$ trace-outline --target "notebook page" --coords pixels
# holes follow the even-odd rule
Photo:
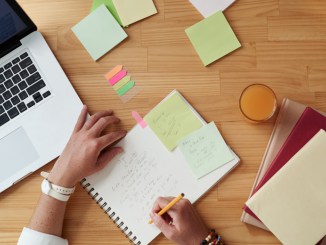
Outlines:
[[[87,178],[88,181],[98,194],[98,198],[102,197],[111,209],[109,213],[114,220],[119,216],[118,224],[123,221],[122,227],[128,226],[127,234],[131,231],[130,237],[137,236],[136,241],[140,240],[142,244],[147,244],[155,238],[160,232],[154,225],[148,225],[149,213],[155,200],[159,196],[175,196],[183,192],[190,201],[194,202],[236,165],[239,161],[236,155],[234,160],[209,174],[205,177],[199,180],[194,177],[192,173],[178,148],[171,153],[162,144],[149,127],[143,129],[137,124],[128,134],[119,144],[119,145],[128,150],[117,157],[102,171]],[[111,212],[115,212],[114,216]]]

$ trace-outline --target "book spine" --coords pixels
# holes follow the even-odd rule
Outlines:
[[[128,228],[127,224],[121,220],[119,216],[110,206],[99,194],[91,185],[87,180],[85,177],[80,183],[85,190],[91,197],[99,206],[104,212],[117,226],[125,235],[129,240],[132,243],[136,245],[141,245],[141,242],[133,232]]]

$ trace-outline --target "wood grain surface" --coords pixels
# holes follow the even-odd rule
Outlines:
[[[110,108],[122,119],[121,128],[130,129],[135,123],[131,116],[131,111],[135,109],[143,116],[173,89],[178,89],[208,122],[215,121],[227,142],[242,159],[241,164],[195,204],[208,227],[216,228],[229,245],[279,244],[278,240],[270,233],[240,222],[242,207],[248,196],[270,135],[274,121],[262,124],[250,124],[243,119],[238,107],[238,102],[241,91],[248,85],[254,83],[263,83],[271,87],[276,93],[279,102],[285,97],[310,105],[319,110],[326,111],[326,2],[322,0],[238,0],[224,12],[226,16],[242,44],[242,48],[205,68],[185,35],[184,29],[201,20],[201,16],[187,0],[155,0],[159,14],[129,26],[126,30],[129,36],[126,40],[97,62],[94,62],[71,31],[71,27],[77,23],[88,14],[92,3],[92,0],[18,0],[37,25],[62,66],[83,102],[88,105],[91,113]],[[68,206],[64,226],[64,237],[70,240],[70,244],[129,244],[128,240],[79,185]],[[0,244],[16,244],[22,228],[28,223],[40,195],[40,170],[51,170],[52,162],[11,188],[0,194]],[[123,64],[141,88],[141,92],[129,102],[123,103],[102,76],[116,64]],[[160,234],[151,244],[173,244]]]

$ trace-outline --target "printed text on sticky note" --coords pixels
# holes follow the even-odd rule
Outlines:
[[[178,147],[180,148],[192,171],[197,178],[200,178],[225,164],[230,161],[234,158],[232,154],[218,130],[213,121],[178,142]]]
[[[179,95],[178,93],[174,93],[173,95],[162,102],[154,108],[151,112],[146,115],[145,120],[149,126],[166,147],[170,151],[176,147],[178,141],[183,138],[187,135],[198,129],[203,126],[203,124],[186,103]]]

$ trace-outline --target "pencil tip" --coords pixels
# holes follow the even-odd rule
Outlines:
[[[184,197],[186,195],[183,193],[181,193],[181,196]]]

